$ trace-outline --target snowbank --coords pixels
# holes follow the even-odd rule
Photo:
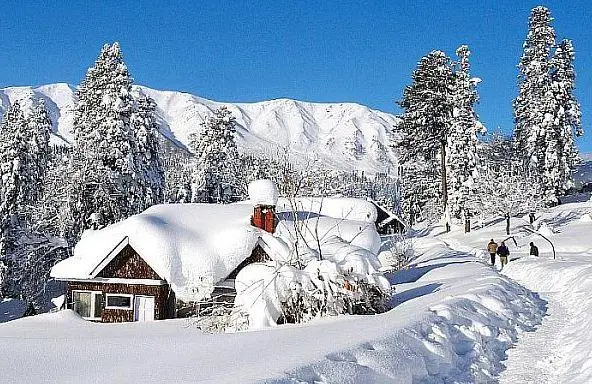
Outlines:
[[[154,206],[142,213],[97,231],[87,231],[74,250],[74,256],[59,263],[52,268],[51,276],[58,279],[87,279],[100,272],[94,268],[122,241],[127,241],[155,271],[162,278],[170,283],[178,298],[182,300],[198,299],[192,289],[203,278],[209,278],[215,283],[225,278],[246,258],[250,255],[257,242],[261,231],[250,225],[250,219],[253,209],[251,204],[216,205],[212,204],[168,204]]]
[[[466,254],[452,251],[441,245],[433,244],[413,268],[390,278],[397,288],[393,309],[387,313],[371,316],[342,316],[317,320],[304,325],[288,325],[265,331],[224,334],[204,334],[181,319],[146,323],[96,324],[83,321],[73,316],[41,315],[0,325],[0,344],[7,359],[0,359],[0,378],[13,382],[38,382],[40,377],[47,383],[80,383],[129,382],[272,383],[317,382],[332,383],[495,382],[495,377],[503,368],[501,361],[521,330],[531,330],[541,319],[541,302],[523,288]]]

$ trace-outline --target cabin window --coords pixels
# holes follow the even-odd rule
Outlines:
[[[106,304],[105,308],[110,309],[124,309],[131,310],[133,306],[133,295],[121,294],[106,294]]]
[[[73,303],[73,309],[81,316],[86,319],[100,319],[103,306],[103,296],[102,292],[96,291],[72,291]]]

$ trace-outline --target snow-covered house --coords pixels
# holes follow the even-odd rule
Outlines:
[[[217,287],[234,288],[234,278],[250,264],[266,261],[289,264],[294,253],[295,221],[301,226],[315,229],[298,234],[306,242],[310,237],[310,244],[331,243],[333,248],[346,242],[352,250],[364,249],[372,257],[377,254],[380,242],[374,225],[376,210],[366,201],[357,199],[335,200],[327,199],[322,202],[323,209],[315,210],[300,205],[297,212],[288,212],[284,201],[278,202],[277,190],[270,181],[260,180],[249,184],[250,201],[228,205],[210,204],[166,204],[153,206],[141,213],[97,231],[87,231],[74,249],[74,256],[55,265],[50,273],[53,278],[67,282],[66,305],[88,320],[106,322],[143,321],[177,317],[186,304],[209,299]],[[343,268],[348,268],[357,255],[341,256]]]
[[[384,235],[389,234],[400,233],[404,232],[408,225],[400,216],[385,207],[377,202],[369,198],[366,200],[375,206],[377,213],[377,215],[375,223],[378,233]]]
[[[236,275],[240,269],[249,263],[265,259],[266,255],[261,246],[268,248],[260,239],[265,230],[273,232],[276,224],[273,208],[277,199],[277,190],[265,180],[250,186],[255,198],[253,202],[228,205],[208,204],[166,204],[153,206],[141,213],[97,231],[87,231],[74,249],[74,256],[55,265],[50,273],[53,278],[67,282],[67,307],[73,309],[88,320],[107,322],[141,321],[176,317],[178,304],[202,300],[210,296],[216,284]]]

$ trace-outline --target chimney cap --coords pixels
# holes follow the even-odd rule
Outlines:
[[[249,198],[251,202],[254,206],[263,205],[274,206],[277,204],[278,196],[278,191],[275,185],[271,180],[265,179],[261,179],[250,182],[248,186],[248,192]]]

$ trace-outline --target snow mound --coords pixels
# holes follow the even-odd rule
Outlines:
[[[52,269],[51,276],[58,279],[88,279],[100,272],[96,267],[123,241],[128,241],[130,246],[149,264],[160,277],[170,283],[178,298],[186,301],[202,299],[194,288],[206,277],[215,283],[225,278],[245,259],[250,255],[258,240],[261,231],[249,224],[253,206],[246,204],[219,205],[213,204],[168,204],[154,206],[142,213],[97,231],[87,231],[74,250],[74,256],[59,263]]]
[[[265,179],[261,179],[250,182],[248,186],[248,193],[250,201],[254,205],[261,205],[276,206],[278,199],[278,191],[274,183],[270,180]]]

